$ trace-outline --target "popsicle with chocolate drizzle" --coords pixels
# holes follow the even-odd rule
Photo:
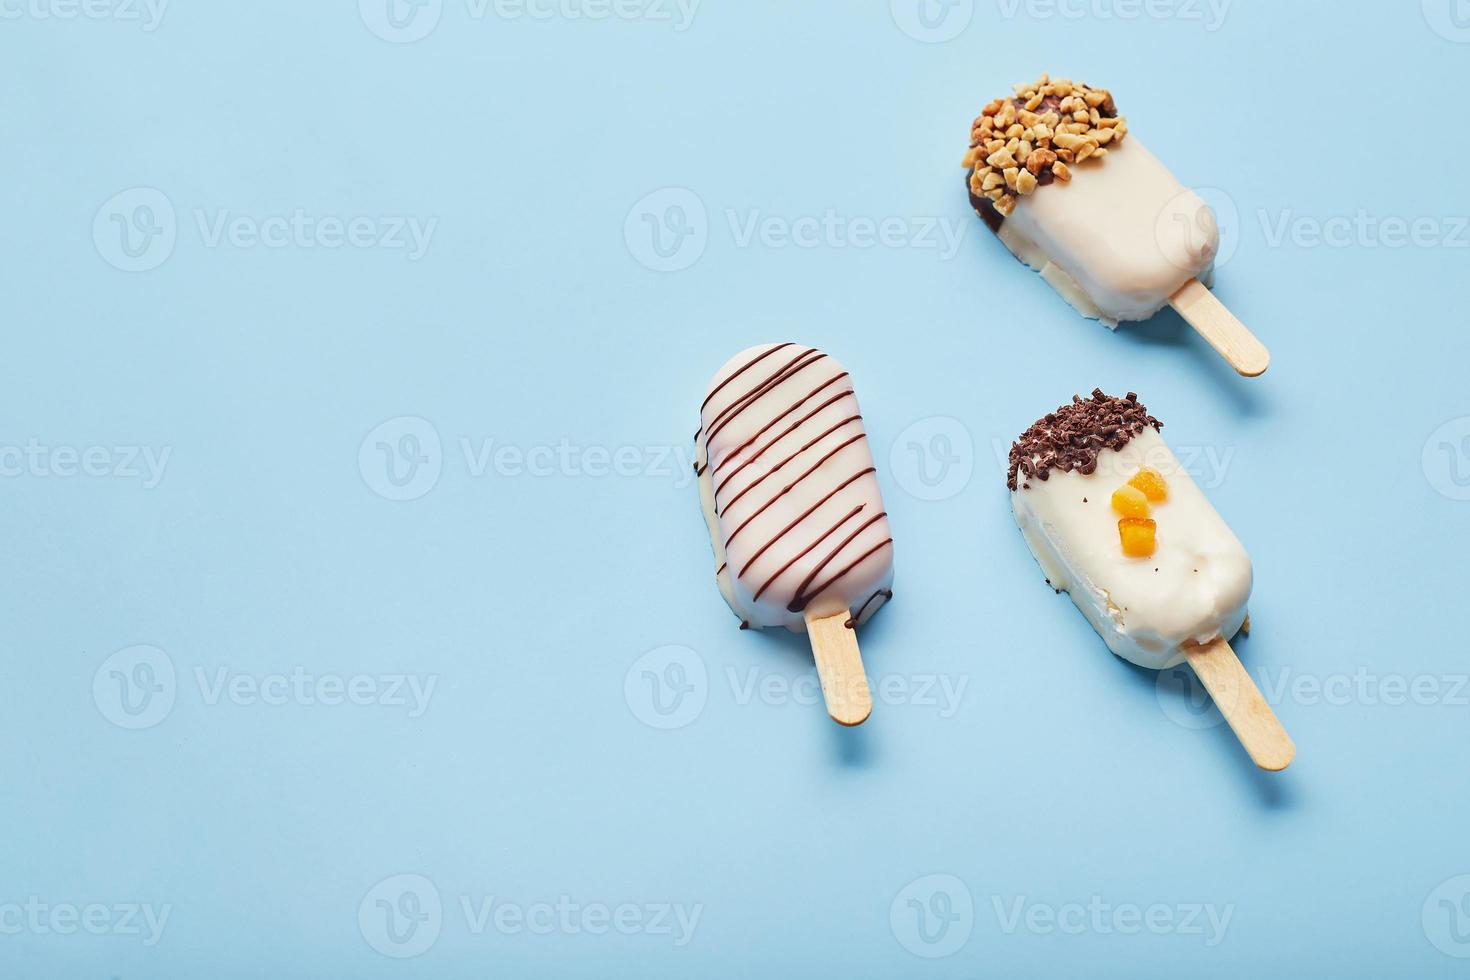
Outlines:
[[[702,504],[711,539],[720,591],[744,628],[783,627],[810,635],[830,715],[844,725],[859,725],[871,712],[871,699],[854,633],[892,597],[893,541],[862,419],[848,372],[834,359],[817,349],[793,343],[759,345],[737,355],[716,373],[701,409],[701,425],[696,437],[696,468]]]

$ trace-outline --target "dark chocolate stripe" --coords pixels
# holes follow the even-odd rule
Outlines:
[[[833,450],[810,467],[794,480],[771,497],[758,509],[746,518],[730,535],[726,542],[726,549],[740,532],[779,500],[807,478],[817,471],[825,462],[842,449],[858,440],[852,439]],[[851,480],[843,484],[844,488]]]
[[[753,444],[770,429],[801,406],[834,383],[849,376],[845,371],[815,388],[774,418],[755,433],[744,443],[722,456],[721,464],[727,459],[738,455]],[[714,490],[716,497],[723,487],[723,483]],[[779,438],[764,448],[768,449],[780,440]],[[765,450],[760,450],[755,457],[762,455]],[[791,431],[789,428],[783,436]],[[848,393],[853,393],[849,388]],[[719,469],[718,464],[715,469]]]
[[[767,396],[808,367],[827,356],[823,353],[796,365],[778,377],[772,379],[770,383],[723,419],[713,424],[707,435],[707,443],[714,438],[748,409],[755,405]]]
[[[710,430],[721,421],[723,417],[795,364],[815,352],[815,348],[808,348],[784,363],[772,373],[766,375],[754,384],[736,396],[704,426],[707,441],[710,434]],[[701,413],[709,406],[701,407]]]
[[[844,481],[791,522],[773,537],[755,553],[741,570],[739,575],[743,576],[755,562],[772,546],[832,498],[863,476],[876,472],[875,468],[868,467]],[[730,541],[758,515],[753,515],[731,535]],[[727,550],[730,545],[727,540]]]
[[[866,504],[859,504],[844,516],[825,533],[811,542],[808,546],[782,566],[765,581],[753,597],[752,602],[758,602],[762,594],[793,565],[812,551],[844,525],[853,517],[861,512]]]
[[[785,365],[779,373],[767,379],[765,383],[746,393],[741,399],[731,404],[712,421],[706,433],[706,444],[710,442],[727,426],[752,406],[761,401],[765,396],[812,364],[826,358],[826,354],[810,349],[800,357]]]
[[[729,383],[759,362],[777,351],[795,345],[791,342],[786,342],[772,347],[745,364],[738,369],[710,392],[700,407],[701,412],[715,396]]]
[[[788,612],[801,613],[809,603],[881,549],[892,544],[894,540],[890,537],[867,551],[834,575],[804,598],[802,594],[803,590],[798,590],[797,596],[788,607]],[[853,538],[868,526],[887,515],[880,514],[854,533]]]
[[[740,491],[734,498],[727,503],[722,513],[727,513],[743,496],[762,482],[830,434],[855,421],[861,421],[861,415],[853,415],[830,427],[814,439],[783,460],[775,467]],[[789,486],[776,495],[782,495],[815,471],[824,463],[846,447],[865,438],[865,434],[861,432],[842,443],[826,454]]]
[[[892,599],[893,594],[892,590],[881,589],[876,592],[858,609],[857,613],[852,615],[844,624],[847,628],[855,628],[856,624],[861,621],[863,615],[871,604],[881,596],[886,600]]]
[[[801,419],[793,423],[767,444],[726,475],[713,490],[713,495],[717,498],[719,493],[728,485],[730,481],[747,467],[762,459],[764,454],[823,411],[845,398],[853,395],[852,389],[847,389],[823,402]]]
[[[792,612],[801,612],[810,600],[803,598],[807,590],[820,573],[850,544],[869,527],[886,516],[886,512],[882,512],[866,521],[841,542],[837,547],[813,568],[796,590],[791,605],[787,608]]]

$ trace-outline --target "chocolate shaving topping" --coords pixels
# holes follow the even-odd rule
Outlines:
[[[1068,472],[1076,470],[1087,476],[1096,470],[1099,454],[1105,449],[1119,450],[1147,426],[1162,429],[1162,423],[1150,415],[1132,391],[1120,400],[1095,388],[1089,400],[1074,395],[1071,404],[1063,406],[1034,423],[1012,446],[1009,456],[1008,487],[1012,492],[1025,485],[1020,478],[1047,480],[1052,469]]]

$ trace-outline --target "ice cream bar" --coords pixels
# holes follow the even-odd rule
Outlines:
[[[1190,661],[1237,732],[1262,768],[1281,769],[1290,761],[1294,748],[1228,645],[1246,621],[1253,571],[1247,551],[1161,438],[1161,424],[1132,393],[1119,399],[1095,390],[1089,399],[1077,398],[1034,423],[1010,449],[1008,481],[1014,515],[1026,541],[1053,588],[1065,591],[1116,656],[1156,671]]]
[[[812,347],[783,342],[755,347],[738,354],[716,373],[701,409],[701,424],[696,439],[696,470],[721,593],[745,628],[783,627],[811,633],[829,707],[838,721],[856,725],[872,707],[855,642],[855,628],[868,620],[891,596],[893,542],[862,420],[849,374],[834,358]],[[843,649],[832,663],[822,647],[830,639]],[[833,699],[857,702],[834,709]]]
[[[1121,321],[1147,319],[1171,303],[1243,374],[1259,375],[1269,363],[1268,351],[1208,292],[1220,239],[1214,215],[1200,197],[1188,189],[1132,134],[1108,91],[1044,75],[1034,83],[1015,86],[1015,96],[991,101],[972,125],[970,147],[964,159],[972,207],[1017,258],[1034,269],[1082,314],[1114,327]]]

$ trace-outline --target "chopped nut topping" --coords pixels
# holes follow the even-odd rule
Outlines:
[[[1012,214],[1019,198],[1055,181],[1070,182],[1073,167],[1089,159],[1101,160],[1108,155],[1108,147],[1120,145],[1127,132],[1127,121],[1119,115],[1110,92],[1067,79],[1052,80],[1048,74],[1033,82],[1014,86],[1014,96],[989,101],[972,125],[971,142],[963,164],[971,172],[970,189],[977,202],[989,200],[1002,217]]]
[[[993,168],[997,168],[1002,169],[1015,166],[1016,162],[1009,149],[1002,147],[988,157],[986,162]]]
[[[1041,148],[1031,151],[1026,161],[1026,169],[1034,176],[1038,176],[1044,171],[1048,170],[1057,160],[1056,153],[1048,149]]]

